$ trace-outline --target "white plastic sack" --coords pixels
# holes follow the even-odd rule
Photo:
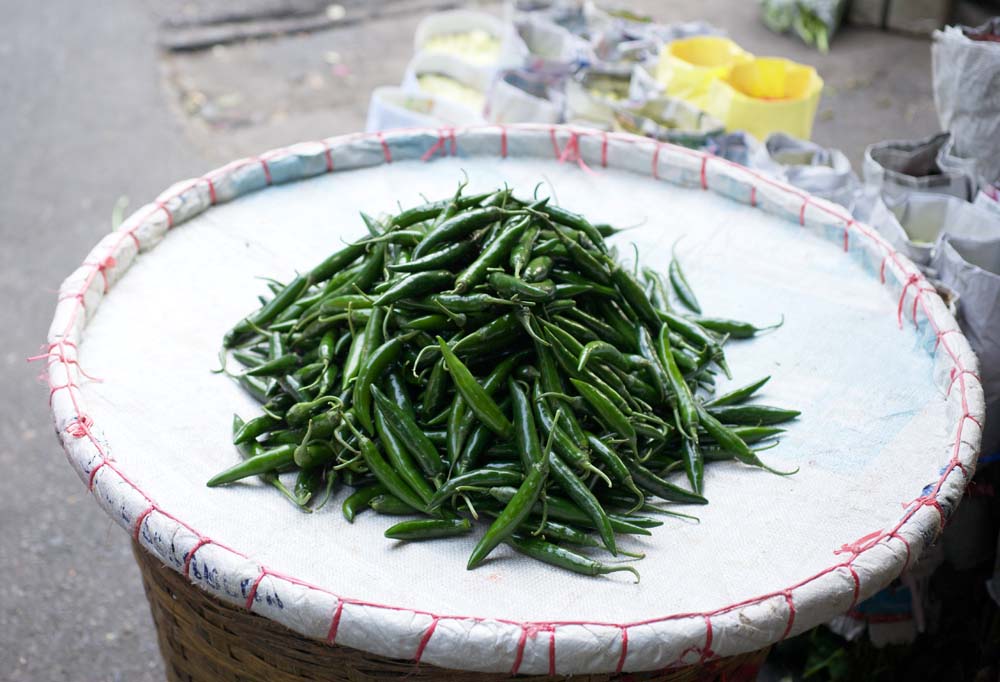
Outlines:
[[[486,100],[486,94],[490,88],[495,77],[493,72],[484,70],[447,55],[428,53],[417,53],[411,59],[405,71],[400,87],[406,92],[430,94],[439,99],[451,101],[453,105],[465,109],[468,115],[482,116]],[[477,93],[480,97],[478,107],[464,98],[454,99],[446,95],[425,92],[421,87],[420,78],[424,75],[439,75],[453,80]]]
[[[944,234],[965,238],[971,242],[987,242],[1000,239],[1000,217],[975,205],[952,196],[919,192],[913,192],[898,198],[888,197],[877,202],[869,221],[892,244],[915,262],[922,265],[930,263],[935,243]]]
[[[616,106],[628,98],[629,78],[627,74],[613,71],[606,71],[594,68],[582,73],[573,78],[567,80],[565,88],[566,102],[566,121],[591,126],[610,131],[614,124]]]
[[[407,91],[399,87],[386,86],[373,89],[369,105],[366,122],[366,132],[402,128],[425,127],[449,127],[473,125],[485,123],[481,116],[467,108],[438,97],[424,93]]]
[[[73,466],[105,511],[149,552],[211,594],[315,638],[381,655],[451,668],[523,674],[576,674],[665,669],[755,650],[826,621],[885,586],[933,540],[975,470],[983,408],[975,358],[945,307],[913,265],[839,207],[713,156],[632,136],[547,125],[455,130],[453,150],[437,129],[339,137],[269,152],[172,187],[105,238],[63,284],[50,332],[49,375],[54,426]],[[368,513],[347,524],[337,501],[306,515],[257,481],[209,490],[203,481],[238,457],[229,441],[232,412],[251,415],[259,408],[232,380],[212,372],[225,328],[256,307],[261,275],[286,279],[365,231],[357,211],[377,214],[451,193],[466,174],[473,192],[508,184],[528,193],[542,180],[560,203],[597,221],[635,227],[614,239],[623,254],[633,241],[643,263],[663,270],[675,242],[705,310],[765,324],[785,316],[780,331],[726,347],[737,385],[771,374],[761,399],[803,410],[767,458],[776,468],[802,468],[787,478],[729,461],[708,466],[705,485],[712,504],[697,509],[700,525],[670,519],[648,539],[622,540],[627,549],[644,551],[642,582],[581,576],[555,570],[502,548],[480,570],[464,570],[471,539],[394,545],[382,533],[395,520]],[[80,367],[104,381],[87,381]]]
[[[527,49],[510,22],[506,22],[488,13],[469,10],[454,10],[430,14],[424,17],[417,26],[414,36],[414,52],[432,52],[427,48],[429,42],[439,38],[474,32],[484,32],[498,42],[495,58],[486,60],[478,55],[463,54],[461,50],[450,49],[444,54],[467,62],[476,67],[490,71],[508,68],[517,68],[521,66],[527,53]]]
[[[955,141],[955,151],[961,157],[979,159],[979,171],[986,183],[1000,181],[1000,42],[970,39],[965,32],[977,35],[988,33],[1000,37],[1000,18],[995,18],[978,29],[964,29],[953,26],[934,32],[932,49],[934,98],[942,128],[951,132]]]
[[[682,100],[666,97],[646,99],[642,102],[627,101],[613,106],[613,113],[616,129],[671,143],[693,148],[700,148],[705,146],[710,138],[722,135],[725,131],[722,123],[707,113]]]
[[[866,186],[886,196],[896,198],[913,191],[953,195],[965,201],[971,201],[975,192],[976,180],[962,171],[944,172],[937,164],[938,153],[949,140],[949,133],[941,133],[921,140],[893,140],[872,144],[866,149],[863,164],[863,175]]]
[[[981,375],[986,397],[986,419],[982,445],[983,455],[992,455],[1000,452],[1000,234],[988,241],[947,235],[939,243],[932,265],[940,279],[959,293],[959,308],[962,329],[979,359]]]
[[[528,52],[524,67],[533,72],[555,76],[563,76],[571,74],[593,62],[595,57],[588,43],[562,26],[532,14],[525,14],[517,19],[515,25],[518,33],[526,46]]]
[[[550,77],[538,76],[527,72],[509,71],[501,74],[488,92],[485,114],[488,121],[495,123],[533,122],[538,123],[557,123],[562,120],[564,104],[564,96]]]
[[[772,161],[781,166],[783,177],[791,184],[815,195],[832,201],[851,210],[859,184],[858,178],[853,171],[850,162],[842,152],[836,149],[828,149],[810,141],[798,139],[783,133],[772,133],[765,142],[765,147]]]

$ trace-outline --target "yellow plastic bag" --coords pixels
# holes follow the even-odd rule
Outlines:
[[[762,141],[772,132],[784,132],[798,138],[809,139],[815,114],[824,83],[814,68],[781,58],[755,58],[750,61],[735,65],[727,76],[712,82],[704,108],[708,112],[723,122],[728,130],[745,130]]]
[[[687,101],[700,108],[704,108],[712,82],[727,76],[735,65],[752,59],[752,55],[727,38],[715,36],[700,36],[671,42],[662,49],[656,69],[656,79],[664,86],[666,95]]]

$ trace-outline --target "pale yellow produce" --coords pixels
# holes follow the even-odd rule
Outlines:
[[[485,94],[450,77],[438,74],[429,73],[419,75],[417,79],[419,87],[422,91],[457,103],[477,112],[483,110],[485,103]]]
[[[443,34],[433,36],[426,41],[423,46],[424,51],[451,55],[466,62],[477,65],[487,65],[496,63],[499,59],[501,48],[500,40],[486,31],[479,29],[466,32]]]

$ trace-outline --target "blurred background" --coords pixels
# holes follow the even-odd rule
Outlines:
[[[4,387],[0,416],[0,678],[12,680],[163,680],[154,631],[127,538],[97,506],[65,461],[51,430],[40,364],[24,364],[45,339],[60,282],[111,227],[114,212],[145,203],[176,180],[199,175],[230,160],[294,142],[364,130],[373,88],[399,84],[414,53],[414,31],[427,14],[468,5],[436,0],[328,1],[322,0],[185,0],[133,1],[117,0],[22,2],[0,1],[0,154],[8,166],[0,191],[0,229],[8,246],[0,251],[3,300]],[[764,23],[760,4],[746,0],[628,0],[615,6],[665,25],[704,21],[753,54],[781,56],[815,68],[825,83],[812,123],[811,138],[822,147],[840,149],[859,173],[867,145],[885,140],[926,138],[943,128],[933,98],[930,32],[950,21],[976,26],[1000,11],[986,2],[898,2],[913,14],[899,18],[874,1],[875,10],[818,39],[806,44],[795,29],[779,35]],[[923,657],[943,660],[933,679],[996,679],[998,620],[984,582],[992,575],[996,533],[992,480],[983,480],[973,492],[989,502],[964,504],[958,512],[977,515],[972,536],[958,539],[976,546],[966,564],[944,566],[943,588],[925,588],[937,610],[918,624],[910,592],[901,598],[904,628],[886,639],[903,643],[879,649],[863,634],[847,651],[841,646],[852,627],[811,632],[777,649],[763,679],[904,679],[929,679]],[[483,1],[470,6],[499,17],[505,5]]]

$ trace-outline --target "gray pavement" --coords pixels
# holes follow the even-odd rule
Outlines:
[[[256,41],[198,53],[159,55],[156,24],[165,5],[111,0],[83,3],[66,0],[27,3],[7,0],[0,4],[0,156],[8,169],[0,186],[0,273],[4,388],[0,411],[0,678],[13,680],[160,681],[163,675],[150,619],[126,537],[96,505],[65,461],[51,431],[39,366],[23,363],[43,342],[59,283],[109,228],[111,210],[118,197],[126,194],[137,207],[175,180],[198,174],[228,159],[288,143],[362,128],[370,88],[398,81],[409,55],[417,13],[406,13],[306,35]],[[652,12],[659,20],[706,19],[720,25],[752,52],[783,55],[816,64],[828,85],[814,132],[817,140],[843,148],[856,163],[868,141],[928,134],[938,127],[930,98],[929,46],[926,40],[851,29],[835,39],[830,55],[820,56],[789,38],[772,36],[756,21],[756,2],[713,0],[661,3],[648,0],[628,5]]]

